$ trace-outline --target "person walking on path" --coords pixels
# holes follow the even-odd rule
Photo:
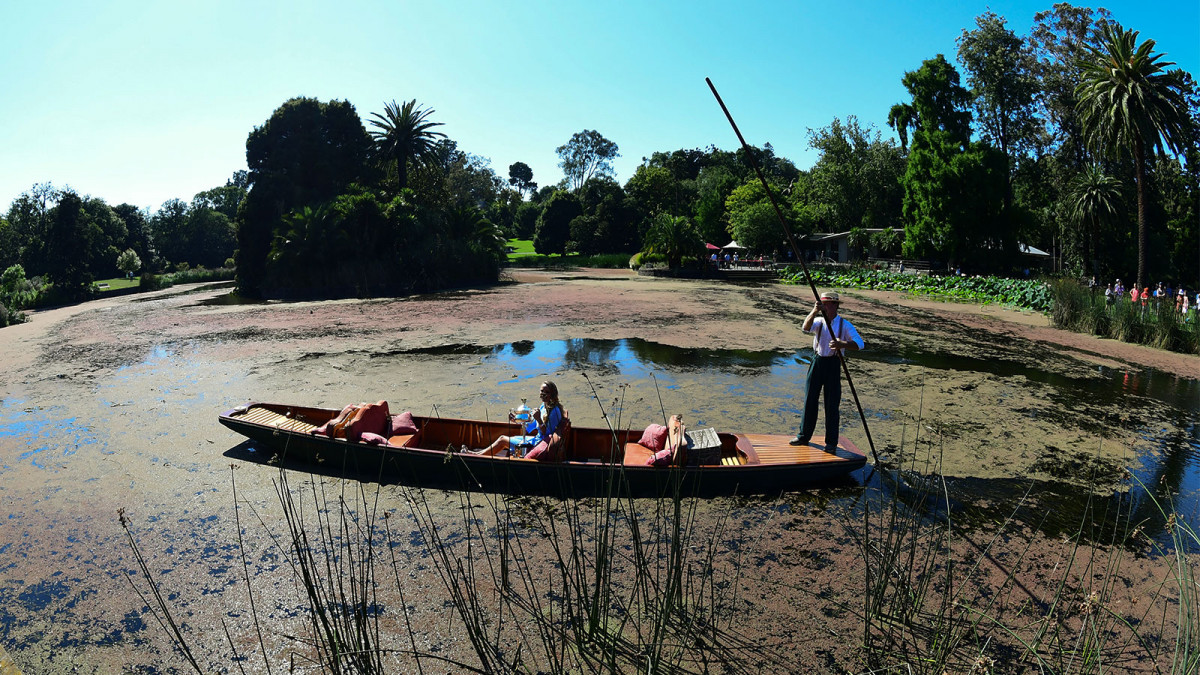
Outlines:
[[[789,443],[794,446],[803,446],[808,444],[815,430],[818,407],[818,398],[824,389],[825,425],[825,450],[832,453],[836,450],[839,434],[839,410],[841,394],[840,354],[843,349],[860,350],[864,348],[864,342],[853,325],[839,314],[840,298],[836,292],[821,293],[819,304],[815,304],[802,325],[803,332],[814,334],[813,348],[816,353],[811,364],[805,388],[804,413],[801,432]],[[822,307],[830,323],[829,327],[821,313]]]

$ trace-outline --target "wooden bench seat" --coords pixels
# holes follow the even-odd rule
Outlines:
[[[635,442],[625,443],[623,464],[626,466],[646,466],[650,458],[654,453],[649,449]]]

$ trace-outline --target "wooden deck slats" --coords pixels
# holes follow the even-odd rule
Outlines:
[[[788,437],[757,434],[745,434],[746,438],[750,440],[751,444],[761,463],[765,465],[774,464],[799,464],[839,461],[849,461],[812,446],[794,446],[788,445]]]
[[[318,426],[298,419],[291,419],[280,413],[266,408],[254,407],[239,417],[248,422],[307,433]]]

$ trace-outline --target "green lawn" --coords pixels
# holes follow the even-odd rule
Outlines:
[[[509,239],[507,245],[511,250],[508,254],[509,261],[512,261],[514,258],[536,254],[534,249],[532,240]]]
[[[102,292],[109,290],[115,290],[138,286],[140,282],[140,277],[136,276],[131,279],[127,279],[123,277],[102,280],[98,280],[93,284]]]

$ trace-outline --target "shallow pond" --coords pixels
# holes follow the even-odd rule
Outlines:
[[[1195,514],[1200,502],[1200,382],[1151,369],[1136,371],[1097,366],[1089,377],[1073,377],[1010,361],[926,353],[908,347],[899,351],[869,350],[853,356],[870,361],[1006,377],[1051,389],[1060,410],[1029,412],[1069,417],[1076,403],[1120,409],[1153,406],[1154,417],[1170,425],[1145,424],[1136,431],[1153,451],[1140,453],[1140,465],[1131,467],[1134,479],[1131,489],[1097,495],[1069,481],[959,478],[950,481],[952,509],[967,518],[993,522],[1017,511],[1018,519],[1051,534],[1076,532],[1086,517],[1101,523],[1119,513],[1145,524],[1148,535],[1161,538],[1163,518],[1138,481],[1163,503],[1171,499],[1180,513]],[[498,387],[527,380],[530,392],[537,386],[532,380],[552,371],[576,370],[635,381],[653,377],[667,401],[679,387],[699,381],[706,388],[727,394],[728,410],[687,410],[694,425],[709,424],[707,417],[738,418],[741,399],[774,402],[770,413],[798,419],[803,404],[801,387],[813,352],[807,348],[789,352],[683,349],[637,339],[608,340],[574,339],[518,342],[490,347],[459,345],[417,350],[429,356],[471,355],[511,376],[495,382]],[[909,471],[875,471],[869,466],[852,477],[859,486],[870,483],[902,496],[921,489],[922,481]],[[866,452],[867,446],[847,388],[843,388],[843,425]],[[1074,458],[1066,457],[1048,472],[1060,476],[1087,469],[1073,465]],[[868,422],[891,418],[893,410],[872,408],[869,401],[863,401]],[[1087,430],[1101,421],[1076,419],[1072,422]]]

